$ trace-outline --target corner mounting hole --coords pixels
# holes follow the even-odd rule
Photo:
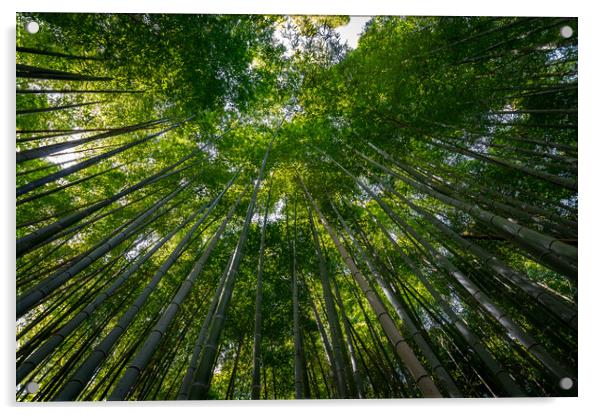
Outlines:
[[[573,381],[571,378],[565,377],[561,379],[559,383],[561,389],[566,390],[570,390],[573,386]]]
[[[26,384],[25,389],[28,394],[36,394],[39,389],[40,385],[36,382],[31,381]]]
[[[564,26],[560,29],[560,33],[563,38],[569,38],[573,35],[573,31],[572,27],[567,25],[568,26]]]
[[[40,27],[38,23],[34,21],[33,21],[26,23],[26,31],[30,33],[30,34],[34,34],[38,32]]]

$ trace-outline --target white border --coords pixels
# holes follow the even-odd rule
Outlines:
[[[176,406],[179,414],[216,413],[286,413],[290,415],[319,411],[358,414],[369,412],[421,415],[432,413],[453,413],[487,415],[531,412],[568,415],[597,412],[602,383],[600,362],[602,325],[600,318],[601,268],[597,260],[600,256],[602,176],[597,168],[602,157],[602,137],[599,120],[602,116],[600,79],[601,29],[601,15],[594,6],[595,0],[544,0],[540,1],[514,0],[491,1],[447,0],[374,0],[359,2],[348,0],[210,0],[102,0],[95,2],[80,0],[22,0],[15,4],[1,1],[2,40],[0,65],[3,97],[0,101],[1,130],[4,136],[0,138],[2,163],[0,184],[2,196],[0,263],[4,266],[3,280],[2,325],[0,395],[9,413],[103,414],[107,412],[157,414],[165,415],[166,407]],[[475,15],[578,16],[580,52],[579,128],[580,156],[579,160],[580,210],[580,297],[579,398],[563,399],[538,399],[406,401],[253,402],[183,403],[122,403],[15,405],[14,400],[14,220],[14,59],[15,11],[97,12],[240,13],[276,14],[425,15]]]

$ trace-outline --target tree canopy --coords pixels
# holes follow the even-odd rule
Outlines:
[[[577,86],[578,24],[575,18],[455,17],[374,17],[366,24],[356,49],[348,48],[336,29],[349,23],[349,16],[310,16],[17,13],[16,122],[16,173],[17,401],[112,400],[374,398],[530,396],[577,396]],[[25,29],[33,21],[40,25],[37,34]]]

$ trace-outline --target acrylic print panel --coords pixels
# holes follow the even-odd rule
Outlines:
[[[16,179],[17,401],[392,398],[577,396],[577,20],[573,18],[455,17],[391,17],[134,14],[65,14],[17,13],[16,62]]]

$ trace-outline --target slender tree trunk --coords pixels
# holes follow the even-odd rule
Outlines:
[[[337,248],[350,272],[358,284],[361,288],[378,318],[385,332],[397,354],[407,367],[422,393],[426,397],[443,397],[438,389],[410,347],[397,328],[380,299],[370,286],[357,267],[340,241],[336,233],[325,218],[300,178],[300,182],[309,200]]]
[[[477,182],[469,182],[459,176],[448,167],[441,165],[436,166],[432,164],[427,163],[430,168],[437,171],[437,176],[441,176],[442,171],[446,172],[453,180],[456,186],[461,185],[465,194],[475,193],[472,198],[483,205],[488,206],[500,215],[510,215],[527,223],[532,222],[536,222],[540,227],[553,229],[560,234],[576,235],[577,229],[577,223],[564,217],[550,211],[550,209],[543,209],[518,199],[511,199],[499,191],[493,192],[489,186],[484,186]],[[417,167],[414,177],[428,177],[431,185],[435,188],[435,182],[432,180],[436,175],[424,167]],[[441,179],[437,181],[442,184],[451,191],[453,185],[445,180]],[[563,209],[567,209],[565,206],[561,206],[554,202],[550,202]],[[529,195],[530,199],[537,195]]]
[[[536,252],[540,261],[570,278],[576,277],[576,269],[564,261],[577,262],[577,249],[557,239],[540,233],[514,223],[504,218],[482,209],[477,206],[468,204],[455,197],[445,195],[421,183],[397,174],[378,163],[359,153],[366,160],[409,185],[443,202],[466,212],[482,223],[498,230],[510,240],[519,242],[521,247],[527,247]],[[369,144],[374,149],[386,158],[392,161],[390,156],[374,146]],[[355,180],[354,176],[335,161],[330,159]]]
[[[344,398],[348,398],[351,396],[357,397],[357,390],[353,390],[349,381],[345,370],[349,365],[343,347],[342,332],[339,323],[339,319],[337,314],[327,273],[326,265],[314,223],[313,216],[310,209],[308,209],[308,215],[310,227],[318,260],[320,281],[322,286],[322,291],[327,313],[328,323],[330,330],[330,335],[333,345],[334,363],[336,384],[339,397]]]
[[[393,291],[390,285],[378,271],[369,259],[353,235],[351,230],[332,201],[329,201],[340,222],[352,243],[369,269],[381,289],[399,317],[406,327],[411,337],[415,342],[431,367],[433,371],[444,385],[450,397],[463,397],[455,383],[441,362],[407,312]]]
[[[363,298],[360,298],[359,290],[349,278],[348,282],[351,286],[351,290],[357,304],[360,308],[369,333],[374,352],[374,356],[373,360],[378,368],[383,380],[381,388],[385,389],[383,397],[398,397],[404,394],[405,385],[401,385],[401,382],[406,382],[406,378],[403,374],[400,378],[399,371],[403,368],[399,366],[396,367],[395,362],[398,362],[403,364],[395,350],[391,345],[394,353],[395,363],[391,359],[381,340],[380,336],[373,324],[371,319],[362,302]],[[350,326],[353,332],[355,332],[357,339],[361,341],[359,334]],[[363,342],[365,352],[369,354],[369,350]],[[346,278],[348,277],[344,274],[342,275]]]
[[[189,244],[192,237],[192,233],[188,232],[177,245],[166,260],[154,274],[151,280],[127,310],[121,317],[113,329],[92,352],[73,375],[69,381],[53,399],[57,401],[65,401],[74,400],[81,391],[87,384],[94,374],[99,365],[104,361],[110,351],[138,314],[138,312],[164,276],[181,254],[185,251]]]
[[[169,171],[176,167],[199,153],[201,150],[196,150],[171,165],[110,197],[61,218],[57,221],[33,232],[17,240],[16,254],[17,258],[22,256],[47,241],[49,237],[99,210],[124,197],[144,187],[178,173],[180,170]]]
[[[329,365],[334,368],[334,360],[333,351],[325,329],[315,304],[310,294],[310,300],[314,316],[326,355]],[[335,376],[334,369],[330,369],[329,374],[333,377]],[[335,383],[336,385],[336,378]]]
[[[293,224],[292,249],[292,292],[293,314],[293,328],[294,350],[294,375],[295,399],[302,399],[304,386],[303,371],[304,371],[302,345],[301,339],[299,310],[298,287],[297,274],[296,251],[297,223],[296,204],[296,197],[295,199]]]
[[[448,141],[430,139],[430,142],[435,145],[450,151],[458,153],[489,163],[516,170],[531,176],[538,178],[565,188],[571,190],[577,191],[577,183],[575,180],[550,174],[539,170],[528,168],[530,167],[509,162],[503,159],[491,156],[486,156],[471,150],[466,149],[458,145],[449,143]]]
[[[428,142],[436,146],[452,152],[457,153],[488,163],[519,171],[523,173],[562,187],[572,190],[577,190],[577,183],[575,180],[555,175],[539,170],[533,169],[523,165],[509,162],[503,159],[496,157],[482,154],[465,148],[457,144],[438,138],[434,137],[422,130],[414,129],[423,135],[421,136],[429,141]],[[389,117],[386,118],[399,125],[400,123]],[[409,127],[404,124],[400,124],[405,128]]]
[[[99,93],[122,94],[135,94],[147,92],[143,90],[130,90],[108,89],[43,89],[45,90],[37,89],[17,89],[16,92],[18,94],[76,94],[83,93],[94,94]]]
[[[550,291],[539,285],[533,282],[527,277],[514,270],[486,250],[475,244],[470,242],[456,233],[450,228],[431,214],[401,196],[398,192],[393,193],[414,210],[420,214],[439,230],[454,241],[461,247],[472,253],[495,272],[503,278],[517,286],[527,294],[539,302],[558,317],[574,329],[577,329],[577,313],[573,306],[564,301]]]
[[[125,163],[104,170],[98,173],[93,174],[77,180],[71,182],[64,185],[58,186],[52,189],[42,192],[38,193],[27,198],[24,198],[16,201],[16,206],[18,206],[54,193],[61,191],[78,184],[82,183],[99,176],[122,167],[130,163]]]
[[[336,279],[333,275],[333,285],[335,296],[341,315],[345,332],[345,336],[347,340],[347,345],[350,358],[352,371],[358,393],[358,396],[361,400],[365,395],[362,379],[357,362],[357,360],[355,349],[353,345],[352,335],[350,325],[344,307]]]
[[[94,141],[106,138],[113,137],[140,130],[152,128],[165,122],[167,119],[160,119],[158,120],[150,121],[122,127],[119,129],[112,130],[81,139],[52,144],[18,152],[17,151],[16,157],[17,163],[49,156],[56,152],[85,144]]]
[[[326,391],[327,398],[330,399],[332,398],[329,385],[330,381],[330,378],[325,371],[320,356],[314,337],[310,335],[311,346],[312,352],[316,359],[320,370],[320,374],[322,378],[323,384]]]
[[[226,276],[223,292],[213,317],[209,331],[207,343],[204,346],[201,355],[201,359],[191,387],[190,394],[190,399],[206,399],[210,385],[214,362],[217,348],[225,322],[225,318],[228,308],[247,237],[249,227],[255,208],[257,196],[263,177],[270,150],[276,133],[275,132],[264,156],[247,211],[240,238],[225,271]]]
[[[233,398],[235,384],[238,366],[244,339],[242,335],[238,341],[238,345],[233,367],[230,377],[228,387],[226,393],[226,400],[232,400]]]
[[[78,81],[109,81],[114,78],[108,77],[102,77],[86,75],[37,67],[20,64],[16,64],[16,77],[19,78],[40,79],[51,80]]]
[[[139,225],[182,191],[185,187],[181,187],[172,192],[135,219],[135,220],[116,236],[96,247],[75,263],[65,270],[57,272],[40,283],[35,287],[20,296],[17,300],[17,317],[21,316],[30,310],[41,301],[59,287],[68,281],[99,258],[128,238],[133,234]]]
[[[40,113],[57,111],[67,109],[76,108],[98,104],[102,103],[106,103],[108,101],[94,101],[92,102],[88,102],[73,104],[69,104],[51,107],[41,108],[30,108],[26,109],[16,110],[16,115],[23,115]]]
[[[75,55],[66,53],[44,50],[36,48],[24,47],[16,46],[16,52],[31,54],[41,55],[68,59],[81,60],[96,60],[101,61],[107,58],[100,56],[89,56]]]
[[[372,190],[362,185],[362,187],[379,205],[399,227],[406,231],[426,249],[437,263],[441,264],[442,267],[465,288],[468,293],[500,324],[506,329],[507,335],[511,340],[517,341],[522,345],[548,369],[552,373],[559,379],[566,377],[576,378],[572,371],[564,367],[543,348],[543,346],[522,329],[518,324],[508,317],[507,313],[496,304],[484,293],[477,287],[456,267],[447,258],[442,255],[427,241],[411,227],[408,223],[404,221],[385,204],[380,197],[376,196]]]
[[[524,396],[525,394],[512,378],[508,374],[504,368],[499,364],[487,349],[480,339],[470,330],[466,324],[452,309],[447,302],[432,285],[411,259],[405,253],[398,244],[391,236],[389,232],[376,217],[370,214],[373,221],[381,228],[382,232],[394,246],[404,261],[433,297],[437,303],[444,311],[450,320],[451,324],[455,326],[467,342],[475,351],[506,393],[510,396]]]
[[[114,215],[118,212],[125,210],[126,207],[130,207],[153,195],[150,193],[138,197],[131,201],[92,217],[88,220],[60,231],[49,237],[45,242],[34,247],[35,249],[50,246],[51,243],[58,239],[65,238],[61,243],[54,246],[57,247],[61,244],[66,243],[76,236],[78,231],[85,228],[89,225],[100,222],[104,218]],[[41,250],[37,252],[35,256],[44,258],[45,256],[50,254],[52,252]],[[156,193],[161,193],[164,188],[160,188]],[[65,264],[68,261],[64,261]]]
[[[148,135],[145,137],[126,144],[115,149],[90,158],[75,165],[63,169],[57,172],[36,180],[30,182],[17,188],[16,194],[19,196],[30,192],[44,185],[52,182],[86,168],[108,159],[113,156],[121,153],[131,148],[149,141],[154,138],[164,134],[169,131],[175,129],[183,123],[177,123],[159,132]]]
[[[61,329],[51,335],[42,346],[26,359],[22,364],[17,367],[17,382],[19,382],[30,372],[58,347],[58,345],[84,321],[90,317],[95,310],[109,298],[114,295],[121,286],[133,275],[137,272],[139,268],[163,246],[178,232],[206,208],[203,207],[186,218],[181,224],[176,227],[155,244],[146,254],[131,264],[106,290],[99,294],[81,311],[61,327]]]
[[[203,269],[209,257],[217,245],[227,225],[233,216],[240,200],[240,197],[236,203],[232,205],[226,217],[210,241],[205,248],[201,256],[198,260],[173,297],[170,303],[154,326],[139,352],[135,356],[128,367],[110,396],[108,400],[125,400],[132,387],[152,357],[161,339],[176,315],[183,302],[194,285],[199,275]],[[221,198],[231,186],[238,175],[237,173],[226,186],[226,188],[216,197],[209,207],[206,212],[192,227],[189,231],[188,235],[192,235],[205,220],[217,205]]]
[[[258,266],[257,275],[257,283],[255,303],[255,316],[254,331],[253,354],[252,395],[252,400],[257,400],[260,398],[261,386],[261,349],[262,323],[263,275],[265,251],[265,234],[270,204],[271,186],[265,203],[265,208],[261,230]]]
[[[187,369],[178,393],[177,398],[179,400],[184,400],[188,399],[196,371],[198,366],[198,362],[201,352],[205,345],[207,338],[207,332],[209,328],[220,298],[222,294],[227,274],[224,273],[219,281],[217,288],[213,296],[212,301],[208,309],[206,317],[200,329],[194,345],[193,352]]]

